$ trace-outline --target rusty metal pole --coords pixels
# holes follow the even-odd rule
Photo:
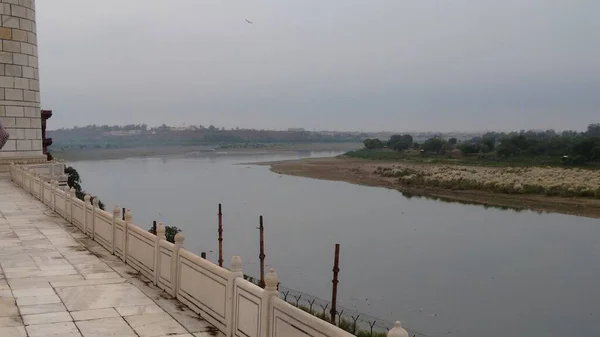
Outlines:
[[[259,222],[260,224],[259,228],[260,244],[260,253],[259,257],[260,261],[260,279],[259,286],[264,289],[265,287],[265,280],[264,276],[265,276],[264,272],[265,268],[265,256],[266,258],[264,251],[264,234],[263,217],[262,214],[259,218]]]
[[[339,255],[340,245],[336,243],[335,248],[335,253],[333,273],[333,277],[332,284],[333,282],[332,295],[332,306],[330,311],[331,319],[331,323],[335,325],[337,310],[336,302],[337,300],[337,286],[339,282],[338,278],[339,268]]]
[[[125,218],[126,208],[123,207],[122,210],[122,219],[124,222]]]
[[[218,236],[219,246],[219,256],[218,263],[220,267],[223,267],[223,234],[222,213],[222,206],[223,205],[219,204],[218,221],[218,232],[219,238]]]
[[[157,222],[155,221],[153,221],[152,230],[153,232],[152,233],[156,235],[157,233]]]
[[[201,258],[206,259],[206,252],[201,252]]]

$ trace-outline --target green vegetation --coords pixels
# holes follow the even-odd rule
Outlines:
[[[177,233],[181,232],[181,229],[180,229],[175,226],[165,226],[165,237],[167,241],[171,243],[175,243],[175,237]],[[156,232],[153,226],[149,229],[149,232],[155,235],[156,235]]]
[[[590,124],[585,132],[567,131],[558,134],[555,130],[539,131],[525,131],[506,133],[489,132],[480,137],[476,137],[464,142],[459,142],[455,137],[447,140],[434,137],[426,140],[423,144],[413,143],[411,135],[393,135],[387,143],[377,139],[368,139],[364,142],[365,149],[349,152],[346,156],[378,160],[413,160],[430,162],[435,161],[465,164],[472,163],[498,165],[555,165],[588,166],[600,165],[600,124]]]
[[[84,202],[84,198],[87,193],[83,190],[81,185],[82,181],[79,174],[74,167],[69,166],[65,168],[65,173],[68,178],[67,183],[70,188],[74,188],[76,197]],[[100,199],[98,200],[100,209],[105,210],[105,206]],[[92,196],[91,201],[97,198],[96,196]]]

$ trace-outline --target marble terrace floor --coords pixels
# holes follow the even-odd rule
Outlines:
[[[156,336],[191,337],[223,336],[205,321],[179,302],[170,298],[132,269],[57,215],[40,202],[16,186],[9,179],[0,179],[0,337],[102,337],[106,336],[125,337],[133,336],[148,337]]]

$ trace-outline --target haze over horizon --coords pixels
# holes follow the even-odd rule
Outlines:
[[[149,0],[142,1],[37,0],[42,108],[55,110],[48,129],[91,124],[213,124],[217,126],[275,129],[297,127],[335,130],[394,131],[411,130],[464,131],[539,129],[583,130],[589,123],[600,122],[600,22],[596,17],[600,9],[600,2],[589,0],[472,1],[464,0],[390,0],[327,2],[312,0],[249,0],[245,1]]]

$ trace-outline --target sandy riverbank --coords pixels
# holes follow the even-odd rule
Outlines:
[[[321,158],[265,163],[271,166],[272,171],[282,174],[307,177],[326,180],[343,181],[355,184],[390,188],[413,195],[436,198],[448,201],[452,201],[518,209],[528,209],[536,211],[554,212],[596,218],[600,218],[600,199],[580,197],[562,197],[533,194],[510,194],[490,192],[478,190],[455,190],[438,187],[418,186],[407,186],[394,177],[385,177],[375,173],[377,167],[391,167],[399,163],[347,158],[341,158]],[[431,169],[431,165],[441,165],[439,164],[411,163],[402,163],[402,166],[417,170]],[[493,170],[499,168],[488,168],[480,167],[481,170]]]

